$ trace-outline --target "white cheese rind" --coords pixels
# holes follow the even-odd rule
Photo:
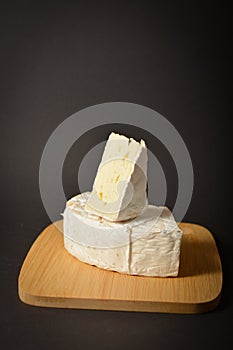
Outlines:
[[[67,202],[67,206],[64,212],[64,245],[68,252],[83,262],[102,268],[128,274],[148,276],[158,276],[162,277],[178,275],[179,267],[180,248],[182,232],[178,227],[172,215],[168,209],[163,207],[157,207],[149,205],[138,218],[122,223],[114,223],[104,220],[97,216],[89,213],[85,209],[85,204],[89,197],[89,193],[84,193],[73,198]]]
[[[129,139],[122,135],[111,133],[107,141],[100,165],[99,166],[90,197],[86,206],[86,210],[111,221],[125,221],[134,218],[140,214],[147,204],[147,149],[144,141],[138,142],[133,139]]]

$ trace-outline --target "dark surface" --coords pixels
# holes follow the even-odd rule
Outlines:
[[[6,1],[1,4],[1,57],[1,158],[1,263],[0,267],[1,285],[1,344],[3,349],[52,349],[92,349],[181,349],[208,349],[231,348],[232,342],[232,228],[230,207],[232,191],[232,163],[230,150],[231,132],[229,125],[231,83],[230,66],[230,10],[223,1],[220,6],[187,2],[182,5],[153,5],[149,2],[114,2],[108,3],[98,2],[98,6],[87,2],[48,2],[43,6],[41,2],[19,1]],[[184,220],[202,224],[211,230],[217,242],[223,266],[224,284],[222,299],[219,307],[213,312],[200,315],[177,315],[77,310],[64,310],[30,307],[20,302],[17,293],[17,278],[24,258],[32,243],[49,221],[40,198],[38,179],[39,162],[45,143],[55,128],[70,115],[79,110],[95,104],[112,101],[124,101],[145,105],[164,115],[177,129],[183,138],[191,155],[195,176],[195,186],[191,204]],[[67,174],[64,181],[67,195],[74,191]],[[173,201],[172,193],[167,204]],[[176,185],[170,178],[170,186]]]

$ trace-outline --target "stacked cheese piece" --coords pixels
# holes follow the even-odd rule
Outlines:
[[[121,135],[111,133],[107,142],[97,173],[93,186],[92,193],[88,192],[75,196],[68,201],[64,213],[64,244],[69,253],[84,262],[102,268],[129,274],[149,276],[178,276],[179,261],[182,232],[178,227],[171,213],[167,208],[148,205],[147,200],[147,149],[144,141],[138,142]]]

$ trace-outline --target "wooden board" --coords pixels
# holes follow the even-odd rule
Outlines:
[[[195,224],[182,223],[180,226],[184,232],[182,240],[179,277],[167,278],[132,276],[104,270],[81,262],[69,254],[63,246],[63,234],[52,224],[41,233],[32,246],[22,266],[18,281],[18,290],[20,299],[27,304],[38,306],[66,308],[117,310],[179,313],[197,313],[209,311],[215,308],[219,302],[222,285],[222,271],[220,257],[213,237],[207,229]],[[62,221],[58,224],[62,227]]]

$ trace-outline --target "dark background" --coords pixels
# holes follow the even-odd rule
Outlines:
[[[211,2],[157,2],[141,1],[75,2],[3,1],[0,6],[0,43],[1,91],[0,98],[1,138],[1,206],[1,263],[0,267],[1,289],[1,344],[5,350],[14,347],[21,349],[74,349],[122,349],[135,348],[178,349],[182,348],[195,349],[230,348],[232,343],[232,236],[231,203],[232,181],[230,109],[231,78],[230,69],[231,62],[230,9],[225,1],[215,5]],[[209,228],[215,237],[222,261],[224,274],[224,285],[221,303],[215,311],[199,315],[177,315],[100,311],[51,309],[31,307],[20,302],[17,293],[17,278],[24,258],[32,243],[49,221],[40,198],[38,179],[39,163],[45,143],[55,128],[70,115],[81,109],[95,104],[112,101],[131,102],[147,106],[161,113],[177,128],[188,148],[193,162],[195,177],[195,186],[192,201],[184,220],[201,224]],[[75,145],[77,152],[71,151],[65,166],[64,183],[67,195],[73,194],[74,189],[71,181],[72,169],[68,164],[82,148],[82,143]],[[170,192],[166,205],[172,205],[174,200],[173,188],[177,188],[176,177],[170,176],[169,158],[163,163],[169,180]],[[101,129],[101,134],[92,132],[103,140],[106,136],[106,130]],[[90,148],[93,138],[86,138],[85,142]]]

